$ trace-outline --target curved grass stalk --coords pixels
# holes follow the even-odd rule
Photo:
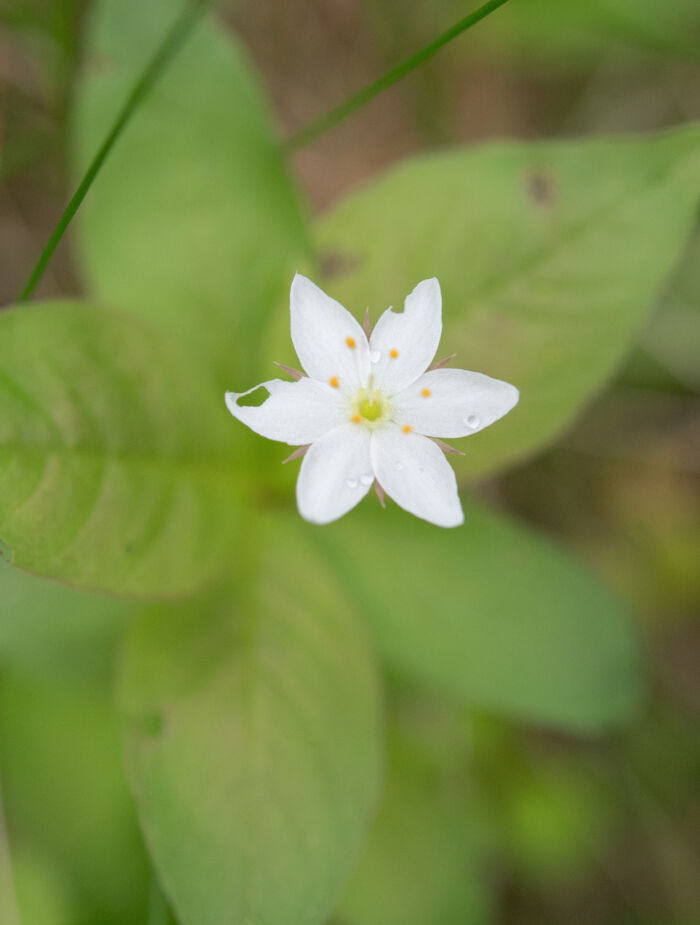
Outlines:
[[[60,218],[40,256],[20,296],[20,301],[27,301],[32,295],[60,241],[78,210],[114,145],[143,100],[182,46],[203,14],[215,4],[217,0],[190,0],[168,31],[127,98],[113,125]],[[431,42],[330,111],[291,136],[284,143],[285,150],[292,151],[309,144],[347,118],[434,55],[443,47],[509,0],[489,0],[483,5],[455,24]]]

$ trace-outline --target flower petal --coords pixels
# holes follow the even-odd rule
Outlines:
[[[403,312],[395,312],[390,308],[385,311],[375,326],[370,342],[370,357],[376,360],[371,366],[375,386],[389,396],[395,395],[416,380],[426,370],[436,353],[442,332],[442,306],[440,286],[437,279],[433,278],[420,282],[405,300]]]
[[[352,315],[339,303],[327,295],[311,281],[297,273],[291,285],[290,301],[291,321],[291,336],[298,358],[308,375],[325,383],[331,383],[344,394],[351,394],[367,384],[369,373],[369,348],[364,331]]]
[[[414,432],[430,436],[445,438],[463,437],[475,433],[491,424],[511,410],[518,403],[519,391],[510,384],[479,373],[458,369],[440,369],[427,372],[393,400],[393,417],[398,425],[408,424]]]
[[[358,424],[343,424],[312,444],[302,461],[296,490],[299,513],[308,521],[318,524],[325,524],[337,519],[349,511],[366,495],[374,480],[370,459],[370,431]]]
[[[455,474],[439,448],[428,438],[411,432],[405,433],[396,425],[390,424],[373,432],[370,449],[373,468],[379,483],[398,505],[416,516],[442,527],[454,527],[463,523],[464,518],[458,494]]]
[[[268,381],[243,393],[227,392],[225,397],[227,407],[233,416],[264,437],[294,445],[309,444],[348,419],[348,407],[343,397],[332,387],[306,377],[294,383],[278,379]],[[240,405],[238,401],[242,397],[250,394],[260,388],[265,388],[270,396],[259,406]]]

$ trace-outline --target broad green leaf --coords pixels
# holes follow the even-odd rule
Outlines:
[[[81,912],[60,925],[87,923],[111,925],[145,921],[146,894],[149,870],[124,772],[118,722],[111,703],[103,692],[51,682],[24,679],[6,670],[0,676],[0,755],[4,808],[11,844],[21,846],[40,863],[54,884],[46,883],[56,902]],[[20,900],[28,916],[32,908],[20,893]],[[33,925],[29,916],[22,923]]]
[[[79,591],[28,574],[0,560],[0,668],[9,665],[13,670],[37,677],[63,678],[81,682],[101,683],[110,678],[116,644],[134,605],[125,601]]]
[[[446,772],[418,750],[416,743],[394,733],[390,738],[388,771],[380,808],[364,853],[348,884],[336,920],[344,925],[480,925],[493,921],[486,874],[481,868],[478,850],[478,813],[466,773]],[[458,750],[454,739],[450,744],[453,754]]]
[[[454,364],[510,381],[522,391],[519,405],[505,419],[469,439],[467,456],[455,463],[458,473],[473,476],[491,473],[550,443],[613,372],[633,339],[666,276],[680,256],[700,197],[700,129],[691,128],[648,138],[499,144],[414,158],[340,204],[319,224],[319,245],[328,262],[337,267],[339,275],[327,283],[331,293],[359,315],[369,302],[375,319],[390,304],[398,305],[419,280],[436,275],[442,284],[445,322],[441,354],[458,353]]]
[[[80,256],[91,290],[103,301],[134,312],[181,336],[205,351],[221,386],[242,389],[255,369],[256,340],[307,248],[299,204],[272,131],[264,100],[240,47],[211,18],[198,25],[141,106],[111,154],[86,201],[80,225]],[[183,0],[100,0],[95,4],[86,41],[86,63],[79,89],[76,123],[77,171],[82,172],[104,138],[137,76],[182,8]]]
[[[402,511],[367,508],[322,531],[307,529],[318,541],[318,549],[332,561],[349,594],[364,613],[377,645],[390,667],[476,707],[543,724],[575,730],[595,730],[627,719],[637,705],[639,693],[639,668],[636,641],[624,609],[577,561],[537,534],[466,502],[464,527],[449,532],[410,520]]]
[[[280,521],[264,541],[261,561],[250,569],[257,577],[257,590],[236,600],[200,601],[151,611],[135,626],[126,651],[122,682],[129,764],[142,826],[163,887],[182,925],[220,925],[225,922],[277,925],[312,925],[324,922],[358,851],[376,795],[378,772],[378,703],[373,667],[355,616],[322,563],[302,545],[293,529]]]
[[[0,317],[0,539],[10,547],[11,561],[31,571],[89,588],[132,595],[175,595],[195,588],[231,564],[233,528],[237,514],[234,461],[228,442],[229,428],[224,406],[209,378],[165,339],[134,319],[69,302],[52,302],[5,311]]]

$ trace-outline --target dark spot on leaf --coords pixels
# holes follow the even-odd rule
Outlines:
[[[86,69],[89,76],[97,76],[108,73],[115,69],[115,63],[113,59],[106,55],[100,55],[94,54],[87,59]]]
[[[542,169],[534,169],[527,173],[526,182],[526,187],[528,195],[533,204],[539,207],[550,207],[554,205],[558,198],[558,192],[556,180],[553,174],[549,171]]]
[[[358,268],[361,262],[360,258],[356,255],[344,254],[336,252],[328,252],[320,256],[320,267],[322,276],[327,279],[337,278],[347,274]]]
[[[14,558],[14,554],[12,548],[8,544],[1,540],[0,541],[0,559],[2,559],[8,563],[12,564]]]
[[[135,733],[141,736],[152,739],[161,736],[165,727],[165,719],[163,713],[159,711],[152,711],[141,715],[132,717],[131,724]]]

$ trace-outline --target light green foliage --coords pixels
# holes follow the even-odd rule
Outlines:
[[[134,319],[67,302],[9,310],[0,315],[0,537],[9,546],[15,563],[32,571],[82,586],[127,594],[174,595],[198,586],[230,560],[236,505],[227,423],[222,403],[205,372],[184,359],[184,354]]]
[[[428,713],[425,719],[430,725],[426,743],[414,736],[408,738],[404,730],[389,739],[387,775],[381,805],[362,858],[349,883],[338,912],[337,921],[346,925],[483,925],[493,920],[486,872],[479,861],[477,806],[465,768],[468,760],[467,752],[461,755],[456,730],[449,726],[450,738],[440,744],[452,758],[451,766],[445,767],[431,752],[430,737],[435,737],[435,726],[440,727],[440,718]],[[458,755],[463,759],[461,766],[454,758]]]
[[[356,618],[337,589],[334,579],[283,523],[263,539],[261,560],[250,568],[258,583],[249,593],[149,612],[135,627],[128,644],[122,686],[131,774],[145,835],[164,888],[179,918],[187,925],[220,925],[223,921],[275,925],[311,925],[324,922],[361,844],[378,785],[378,712],[376,679]]]
[[[557,765],[551,761],[542,763],[534,772],[522,773],[501,793],[505,850],[513,867],[524,880],[557,883],[565,883],[596,862],[600,845],[605,843],[612,823],[611,810],[597,787],[589,769],[582,769],[575,763]]]
[[[28,916],[40,898],[33,890],[41,889],[49,906],[68,906],[81,911],[69,923],[93,922],[107,925],[144,921],[148,866],[137,829],[133,805],[124,777],[119,727],[108,697],[102,691],[70,684],[29,680],[7,670],[0,677],[0,762],[5,810],[12,846],[23,845],[32,869],[20,873],[20,901]],[[22,873],[33,879],[40,876],[45,884],[32,886],[33,895],[27,898]],[[25,918],[26,925],[33,925],[33,919]],[[60,925],[69,925],[60,917]]]
[[[487,512],[467,501],[464,527],[451,532],[410,522],[400,510],[367,510],[325,530],[318,548],[333,561],[348,593],[365,614],[377,645],[392,668],[472,705],[545,724],[589,731],[628,719],[638,700],[638,655],[627,615],[615,599],[575,560],[537,534]]]
[[[91,289],[102,300],[133,312],[187,338],[191,348],[202,347],[221,388],[240,387],[255,370],[255,349],[265,322],[277,305],[283,305],[290,278],[306,250],[305,232],[296,195],[273,137],[262,95],[233,36],[206,21],[197,27],[120,138],[85,204],[81,224],[81,256]],[[81,82],[76,119],[77,169],[81,173],[105,136],[134,81],[183,5],[179,0],[103,0],[95,5],[87,35],[85,77]]]
[[[459,473],[472,476],[487,474],[535,451],[555,438],[619,363],[683,247],[690,230],[700,192],[700,132],[695,127],[640,140],[595,140],[572,143],[502,144],[415,158],[340,203],[319,225],[320,250],[341,269],[328,285],[333,295],[358,314],[369,301],[374,319],[390,304],[397,305],[423,277],[438,276],[443,290],[444,316],[443,354],[457,352],[455,364],[513,382],[521,391],[520,404],[506,419],[469,439],[467,456],[454,463]]]
[[[363,846],[379,789],[379,714],[376,667],[364,638],[363,620],[390,673],[455,705],[567,730],[598,733],[629,719],[639,702],[638,650],[624,610],[596,579],[553,543],[467,502],[465,526],[444,532],[369,499],[342,522],[320,530],[279,512],[294,466],[275,476],[266,461],[283,454],[230,419],[223,405],[223,387],[244,388],[256,380],[277,336],[289,323],[285,294],[294,269],[308,258],[310,231],[274,137],[263,99],[238,46],[210,17],[196,29],[120,138],[84,204],[78,240],[78,259],[98,307],[59,301],[0,314],[0,543],[16,565],[68,583],[126,596],[187,599],[150,605],[130,626],[118,683],[129,770],[151,862],[181,925],[321,925],[329,919]],[[328,290],[360,317],[369,301],[374,319],[426,277],[439,276],[445,297],[444,353],[458,352],[456,364],[508,380],[521,389],[521,404],[502,421],[470,439],[456,467],[461,476],[488,476],[553,442],[615,370],[678,257],[690,230],[700,191],[700,131],[687,128],[650,138],[498,144],[413,158],[338,205],[317,223],[317,247]],[[47,584],[0,568],[0,756],[22,908],[40,924],[145,921],[147,871],[121,773],[115,717],[106,695],[116,640],[135,606]],[[338,915],[343,925],[481,925],[492,913],[476,855],[482,849],[463,733],[446,735],[441,755],[458,753],[453,766],[408,743],[393,725],[384,801]],[[136,79],[181,7],[180,0],[100,0],[92,6],[75,121],[76,173],[83,172]],[[554,784],[512,789],[503,804],[504,844],[512,867],[533,879],[571,844],[565,875],[600,830],[587,824],[587,790]],[[648,5],[618,0],[616,13],[643,26]]]
[[[133,611],[133,605],[125,601],[76,591],[57,583],[32,576],[0,560],[0,668],[7,666],[35,677],[68,678],[89,683],[99,683],[111,675],[114,649],[127,617]]]
[[[75,899],[58,871],[41,854],[41,850],[34,852],[22,846],[12,854],[13,895],[0,893],[0,912],[4,910],[3,901],[15,902],[20,923],[31,925],[73,925],[76,921],[80,921],[81,911],[79,900]],[[6,913],[2,921],[14,925],[14,910]]]

